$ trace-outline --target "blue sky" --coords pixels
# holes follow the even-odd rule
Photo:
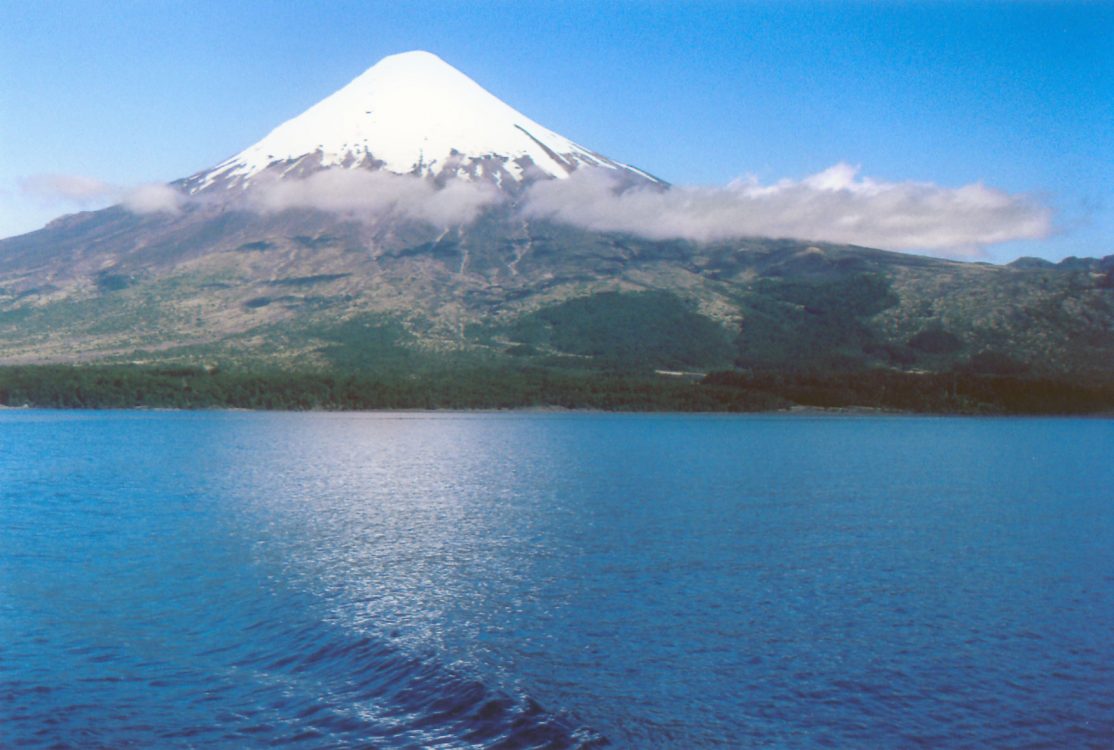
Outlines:
[[[988,260],[1114,254],[1114,3],[1016,2],[851,3],[847,2],[340,2],[27,2],[0,3],[0,237],[21,233],[81,207],[27,188],[44,175],[80,176],[124,186],[179,178],[221,161],[340,87],[387,54],[413,49],[433,51],[528,116],[591,148],[680,184],[718,186],[751,174],[764,184],[804,178],[844,161],[876,181],[932,183],[951,188],[979,182],[1008,193],[1029,195],[1054,211],[1054,231],[1046,238],[1006,242],[985,248]]]

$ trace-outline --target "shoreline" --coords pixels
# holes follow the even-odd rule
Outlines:
[[[812,414],[865,415],[1104,416],[1114,414],[1114,374],[1083,374],[1074,378],[1022,377],[961,372],[943,373],[909,373],[888,370],[812,373],[754,373],[735,371],[712,372],[696,383],[640,373],[491,368],[424,372],[210,370],[183,366],[174,368],[102,365],[78,367],[40,366],[0,368],[0,408],[122,409],[304,411],[436,411],[554,413],[571,412]]]
[[[377,408],[338,409],[318,408],[301,409],[217,406],[187,407],[137,405],[133,406],[86,407],[22,405],[15,406],[0,403],[0,413],[69,412],[94,414],[111,412],[188,414],[195,413],[295,414],[332,415],[358,414],[377,415],[395,414],[401,415],[579,415],[654,416],[783,417],[791,418],[830,417],[954,418],[973,419],[1089,419],[1114,420],[1114,410],[1088,413],[1022,412],[1009,413],[900,410],[865,406],[830,407],[799,405],[778,409],[742,411],[722,410],[616,409],[590,407],[534,406],[499,408]]]

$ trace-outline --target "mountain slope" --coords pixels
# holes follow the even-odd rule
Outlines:
[[[971,371],[1002,375],[1107,378],[1114,369],[1114,258],[994,266],[953,262],[851,246],[757,238],[710,243],[654,241],[529,218],[520,208],[523,187],[541,180],[559,180],[580,169],[604,169],[630,183],[655,185],[653,177],[583,148],[525,117],[431,54],[410,53],[385,59],[342,89],[230,159],[175,184],[182,197],[178,210],[139,214],[120,206],[61,218],[39,231],[0,241],[0,364],[59,362],[151,362],[356,370],[446,370],[469,363],[507,370],[524,366],[561,370],[698,373],[729,369],[759,372],[852,372],[878,368],[899,373]],[[315,175],[368,177],[341,184],[348,192],[383,190],[390,201],[346,203],[336,210],[319,205]],[[464,220],[440,221],[403,203],[451,197],[461,187],[486,191]],[[275,187],[297,187],[308,201],[274,207],[258,200]]]

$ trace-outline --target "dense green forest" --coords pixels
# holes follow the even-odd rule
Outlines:
[[[233,370],[193,367],[114,365],[0,367],[0,405],[55,408],[233,408],[303,410],[456,409],[497,409],[542,407],[628,411],[771,411],[797,406],[827,408],[865,408],[922,413],[989,414],[1089,414],[1114,412],[1114,379],[1079,382],[957,371],[949,373],[919,374],[887,370],[818,374],[716,372],[699,379],[615,372],[560,370],[524,366],[518,369],[475,367],[415,372]]]

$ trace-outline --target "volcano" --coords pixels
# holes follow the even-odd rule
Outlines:
[[[498,372],[528,368],[693,377],[712,371],[837,372],[871,370],[910,373],[986,370],[1058,377],[1109,373],[1114,359],[1114,259],[1070,259],[1058,265],[1029,261],[1003,266],[955,262],[848,245],[757,237],[717,241],[653,240],[627,233],[589,230],[525,212],[522,203],[534,187],[575,186],[580,173],[605,174],[613,190],[668,190],[670,186],[641,169],[610,159],[533,121],[433,54],[410,52],[385,58],[330,96],[223,162],[155,190],[153,198],[63,217],[40,230],[0,241],[0,364],[170,362],[194,366],[308,368],[323,371],[448,371],[468,364]]]
[[[615,170],[636,181],[658,181],[645,173],[584,148],[521,114],[435,55],[421,50],[386,57],[347,85],[298,116],[278,126],[263,139],[211,169],[205,170],[184,181],[184,188],[191,194],[246,188],[264,176],[302,176],[323,168],[372,169],[433,178],[441,183],[451,178],[490,182],[510,188],[535,179],[563,179],[582,166]]]

